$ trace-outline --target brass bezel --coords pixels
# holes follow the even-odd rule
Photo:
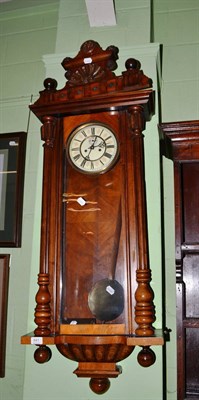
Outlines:
[[[109,125],[96,121],[92,121],[92,122],[81,124],[72,131],[68,138],[66,142],[66,150],[67,158],[70,164],[75,169],[79,172],[80,172],[87,175],[98,175],[103,174],[112,169],[118,160],[120,152],[120,148],[118,139],[114,131]],[[70,156],[69,149],[72,141],[77,132],[89,126],[92,126],[95,125],[103,127],[109,130],[114,136],[117,146],[117,150],[115,155],[113,159],[110,164],[109,163],[106,167],[102,167],[102,169],[98,171],[87,171],[83,169],[78,167],[73,161]]]

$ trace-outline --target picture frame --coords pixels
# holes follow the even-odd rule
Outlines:
[[[24,179],[25,171],[25,165],[26,143],[27,136],[26,132],[16,132],[14,133],[4,133],[0,134],[0,247],[21,247],[22,220],[23,200]]]
[[[8,297],[9,275],[10,254],[0,254],[0,355],[1,353],[0,360],[0,378],[4,378],[5,376],[5,368],[6,348],[6,339],[7,323],[7,319]]]

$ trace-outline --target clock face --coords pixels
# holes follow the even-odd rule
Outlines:
[[[70,161],[74,167],[82,172],[92,174],[101,173],[105,172],[111,168],[117,160],[119,153],[119,147],[118,142],[114,133],[110,128],[105,125],[98,123],[91,123],[82,125],[75,130],[71,135],[69,139],[68,146],[68,156]]]

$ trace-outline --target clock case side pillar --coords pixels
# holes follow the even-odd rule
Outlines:
[[[41,138],[44,142],[43,180],[42,199],[41,241],[40,245],[41,249],[40,256],[40,271],[38,275],[38,282],[39,288],[36,297],[35,320],[37,327],[34,332],[35,336],[45,337],[55,333],[56,329],[56,314],[57,310],[56,293],[58,289],[54,283],[58,281],[57,276],[59,274],[57,269],[58,261],[61,257],[60,240],[59,236],[60,234],[59,219],[60,208],[55,204],[60,204],[59,198],[61,195],[61,172],[60,168],[56,162],[57,157],[61,158],[59,142],[62,137],[59,133],[61,126],[61,120],[51,116],[42,117]],[[51,244],[53,240],[54,245]]]
[[[151,271],[149,267],[148,246],[147,221],[146,198],[145,194],[144,159],[144,146],[143,135],[142,133],[145,128],[145,124],[144,111],[142,105],[137,105],[129,108],[128,110],[129,128],[131,133],[134,158],[134,177],[136,220],[136,245],[137,259],[136,274],[137,288],[135,292],[135,298],[136,302],[135,307],[135,320],[137,324],[137,327],[135,331],[136,335],[145,337],[154,335],[154,329],[152,324],[155,320],[155,308],[153,302],[154,294],[150,285],[151,277]]]

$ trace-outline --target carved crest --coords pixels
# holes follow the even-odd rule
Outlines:
[[[74,107],[79,108],[78,102],[84,102],[86,109],[93,109],[94,106],[93,99],[100,104],[104,104],[104,107],[111,105],[120,103],[120,98],[122,95],[123,101],[129,102],[130,92],[134,91],[142,91],[142,97],[144,96],[143,89],[151,89],[152,85],[152,80],[145,75],[141,69],[141,65],[139,61],[133,58],[128,58],[125,64],[126,70],[122,74],[118,76],[113,72],[117,67],[117,62],[119,52],[118,48],[112,45],[103,50],[99,44],[91,39],[83,43],[77,55],[73,58],[67,57],[63,60],[62,65],[66,72],[65,74],[67,81],[64,88],[57,90],[57,80],[50,78],[45,79],[44,84],[45,89],[40,92],[40,98],[30,107],[33,111],[39,106],[48,105],[57,107],[58,102],[65,109],[74,111]],[[145,97],[149,98],[147,92]]]
[[[118,59],[118,48],[114,46],[110,46],[105,50],[102,49],[98,43],[92,40],[90,40],[83,43],[77,56],[72,59],[72,58],[67,57],[63,60],[62,65],[66,71],[65,75],[68,80],[66,86],[75,86],[97,81],[101,80],[105,78],[111,78],[116,75],[110,71],[116,70],[117,66],[116,60]]]

